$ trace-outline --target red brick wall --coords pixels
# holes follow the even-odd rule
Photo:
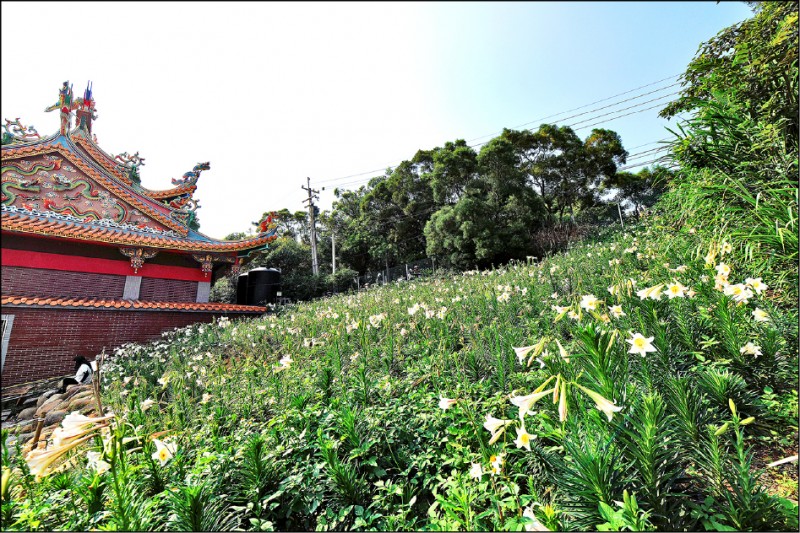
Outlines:
[[[37,309],[5,306],[2,314],[15,315],[2,374],[2,382],[5,386],[74,373],[74,355],[85,355],[90,361],[106,347],[107,353],[115,347],[128,342],[141,342],[159,338],[164,331],[198,322],[210,322],[214,316],[219,316],[226,313],[201,313],[158,311],[138,311],[55,309]],[[243,315],[231,314],[231,318]]]
[[[198,283],[193,281],[176,280],[152,278],[143,278],[141,283],[139,300],[147,301],[196,302]]]
[[[125,276],[102,274],[49,270],[9,266],[2,266],[2,287],[3,293],[18,296],[114,299],[121,299],[124,292]]]

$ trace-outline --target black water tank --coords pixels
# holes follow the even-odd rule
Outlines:
[[[280,289],[280,270],[261,267],[249,271],[247,281],[247,305],[255,305],[264,306],[269,303],[275,303],[277,299],[277,293]]]
[[[247,299],[247,288],[248,274],[244,273],[239,275],[237,280],[236,295],[236,304],[242,305],[246,305]]]

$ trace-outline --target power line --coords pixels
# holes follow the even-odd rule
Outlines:
[[[657,105],[636,111],[631,112],[626,114],[615,117],[593,124],[587,126],[583,126],[579,128],[576,128],[576,130],[580,130],[585,129],[599,125],[628,116],[651,110],[662,106],[664,104],[657,104]]]
[[[631,147],[630,150],[632,150],[653,144],[660,143],[665,143],[669,141],[668,139],[660,139],[660,140],[648,142],[634,147]]]
[[[676,92],[665,95],[630,106],[625,108],[619,109],[603,114],[592,117],[569,125],[569,127],[573,127],[585,122],[589,122],[596,119],[631,109],[637,108],[643,105],[679,94],[680,90]]]
[[[630,93],[662,82],[679,76],[681,74],[676,74],[657,81],[599,100],[572,109],[536,119],[533,121],[514,127],[518,128],[529,124],[575,111],[625,95]],[[558,120],[566,120],[611,107],[672,87],[679,84],[677,82],[664,87],[599,108],[587,111],[583,113],[569,117]],[[321,180],[317,183],[324,184],[331,183],[346,179],[352,178],[383,171],[388,167],[391,167],[403,161],[403,159],[394,163],[388,164],[380,169],[376,169],[340,177]],[[472,139],[468,142],[499,134],[498,133],[486,135]],[[471,147],[479,146],[487,143],[479,143]]]
[[[605,109],[630,101],[679,85],[679,83],[674,83],[646,93],[645,93],[598,108],[567,117],[557,119],[563,121],[582,116],[586,114]],[[570,110],[539,118],[514,127],[519,128],[547,119],[551,118],[587,107],[634,91],[647,86],[648,85],[601,100]],[[493,134],[481,136],[467,142],[469,142],[491,136],[494,136],[502,133],[502,131]],[[654,82],[652,85],[659,82]]]
[[[665,161],[668,157],[662,156],[663,157],[656,158],[649,161],[644,162],[631,165],[624,166],[617,169],[618,171],[622,171],[643,166],[646,166],[653,163],[659,163]]]
[[[663,105],[658,103],[657,105],[609,118],[589,125],[576,128],[576,130],[581,130],[607,123],[614,120],[654,109]],[[659,100],[678,93],[677,92],[636,104],[632,106],[594,117],[569,125],[570,127],[602,117],[614,114],[623,111],[636,108],[651,102]],[[337,184],[337,188],[342,187],[347,187],[353,185],[366,184],[377,176],[373,176],[366,179],[361,179],[343,183]],[[654,141],[637,146],[640,147],[667,141],[665,138],[661,140]],[[489,143],[487,142],[468,145],[473,148]],[[366,174],[370,172],[360,173],[348,177],[354,177]],[[634,158],[636,156],[631,154],[628,159]]]

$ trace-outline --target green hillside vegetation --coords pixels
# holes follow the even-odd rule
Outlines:
[[[704,44],[687,70],[683,95],[663,113],[692,112],[674,133],[673,158],[679,167],[651,214],[626,229],[605,228],[542,260],[514,259],[499,267],[443,272],[435,276],[297,304],[254,320],[197,325],[172,332],[156,343],[123,346],[102,364],[103,404],[115,414],[107,419],[68,417],[45,451],[3,450],[2,521],[5,530],[407,530],[798,531],[797,462],[766,466],[798,453],[797,173],[797,4],[757,3],[754,16]],[[422,230],[427,238],[457,219],[460,201]],[[453,267],[471,268],[459,253],[479,253],[452,240]]]

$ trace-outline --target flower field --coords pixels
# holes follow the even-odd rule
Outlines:
[[[4,529],[39,530],[610,530],[797,530],[797,462],[765,466],[797,453],[797,272],[771,270],[769,263],[749,257],[725,235],[686,226],[676,228],[654,215],[645,226],[605,231],[559,255],[489,270],[448,274],[295,305],[253,321],[221,321],[178,330],[149,345],[128,345],[109,355],[102,366],[103,405],[115,415],[107,419],[68,418],[43,457],[3,449],[2,514]]]

